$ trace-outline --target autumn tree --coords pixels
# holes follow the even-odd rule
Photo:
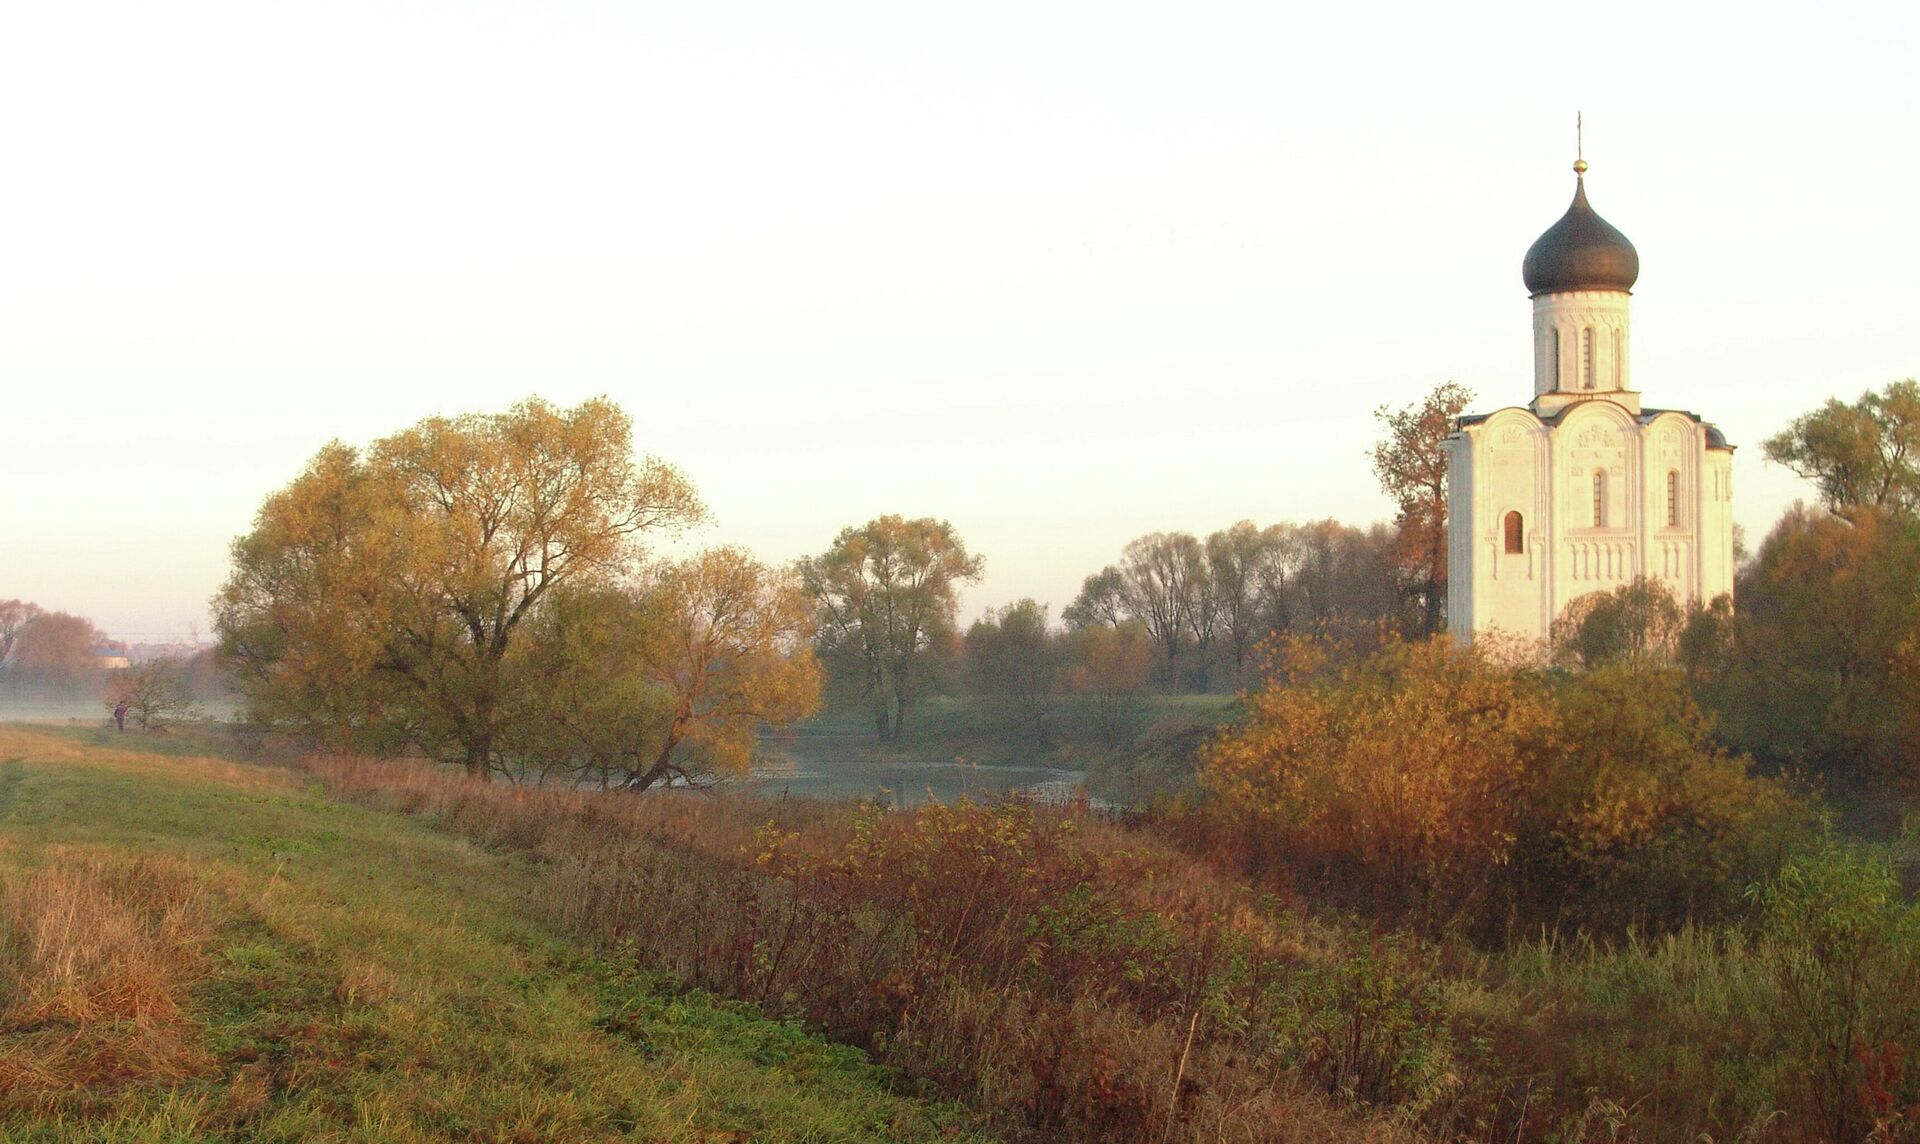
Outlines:
[[[659,621],[642,657],[643,674],[668,698],[668,711],[651,764],[627,784],[638,790],[668,778],[689,778],[700,773],[745,773],[762,728],[801,720],[818,711],[821,686],[820,669],[810,644],[814,622],[810,601],[794,574],[772,570],[737,548],[719,548],[651,572],[641,588],[643,604]]]
[[[1920,383],[1908,378],[1891,384],[1879,393],[1867,392],[1851,404],[1832,398],[1819,409],[1795,419],[1788,428],[1763,442],[1764,455],[1814,483],[1829,510],[1847,516],[1866,506],[1910,516],[1920,511]]]
[[[662,782],[700,785],[715,776],[747,773],[762,729],[806,718],[819,708],[820,669],[810,643],[813,619],[810,602],[791,573],[769,568],[738,548],[720,548],[645,569],[634,584],[562,590],[542,609],[527,635],[526,668],[546,683],[531,695],[539,716],[518,723],[519,754],[541,770],[583,773],[604,785],[642,791]]]
[[[1281,603],[1286,616],[1285,631],[1348,637],[1402,626],[1402,598],[1396,587],[1395,553],[1396,537],[1384,524],[1361,530],[1328,518],[1300,525],[1290,532],[1289,574]]]
[[[1291,551],[1290,529],[1281,524],[1262,529],[1251,521],[1243,521],[1206,537],[1207,583],[1212,602],[1210,611],[1216,620],[1236,681],[1242,680],[1251,652],[1258,641],[1285,621],[1280,603],[1289,574],[1288,564]]]
[[[1120,568],[1123,578],[1123,595],[1131,615],[1142,622],[1160,646],[1167,682],[1171,687],[1179,684],[1177,659],[1184,643],[1193,642],[1203,656],[1205,647],[1200,647],[1203,627],[1210,636],[1212,624],[1206,585],[1205,549],[1191,534],[1156,532],[1135,539],[1123,550]]]
[[[1863,505],[1846,518],[1796,505],[1777,524],[1739,580],[1730,666],[1706,691],[1720,713],[1725,732],[1735,742],[1772,763],[1807,767],[1857,796],[1872,790],[1920,795],[1920,617],[1920,522]]]
[[[988,612],[967,629],[965,641],[968,687],[974,694],[1008,705],[1039,740],[1045,738],[1045,701],[1054,684],[1057,655],[1046,607],[1029,598]]]
[[[78,691],[98,684],[101,670],[94,648],[106,639],[90,620],[63,612],[42,612],[33,616],[18,628],[12,646],[12,667],[23,680],[57,690]]]
[[[1588,593],[1573,600],[1552,624],[1550,640],[1555,661],[1564,665],[1591,669],[1606,663],[1620,663],[1635,668],[1671,667],[1676,661],[1688,614],[1663,581],[1641,576],[1609,592]]]
[[[137,727],[144,732],[163,730],[171,724],[194,717],[197,709],[188,666],[185,661],[162,658],[112,672],[108,679],[104,703],[110,710],[126,702]]]
[[[1803,767],[1829,780],[1829,790],[1884,824],[1892,815],[1893,791],[1920,797],[1920,792],[1920,631],[1920,582],[1912,575],[1920,550],[1920,385],[1910,378],[1847,403],[1833,398],[1763,443],[1767,456],[1814,482],[1826,512],[1796,506],[1783,517],[1737,580],[1739,606],[1727,622],[1696,622],[1691,662],[1711,667],[1698,673],[1702,692],[1717,709],[1725,735],[1774,765]]]
[[[1697,704],[1682,671],[1649,660],[1618,657],[1562,679],[1554,697],[1558,744],[1526,790],[1512,864],[1526,912],[1542,920],[1611,930],[1709,920],[1741,909],[1743,892],[1776,868],[1789,842],[1806,836],[1809,813],[1780,783],[1752,777],[1748,759],[1727,753],[1715,740],[1712,717]]]
[[[1421,401],[1396,411],[1382,405],[1374,413],[1387,435],[1370,452],[1374,470],[1382,488],[1397,506],[1396,521],[1400,559],[1417,576],[1422,618],[1421,634],[1430,635],[1440,630],[1447,577],[1447,483],[1448,457],[1443,441],[1454,429],[1455,420],[1471,399],[1471,391],[1451,382],[1438,386]]]
[[[697,521],[702,512],[690,484],[670,465],[632,457],[630,419],[611,402],[596,398],[567,411],[533,398],[502,414],[432,417],[361,452],[337,443],[325,447],[300,478],[265,503],[252,532],[234,543],[232,573],[215,602],[216,630],[256,720],[322,732],[322,739],[356,745],[408,740],[482,778],[501,763],[499,747],[524,690],[542,685],[519,668],[515,654],[523,627],[550,593],[567,585],[611,582],[632,564],[644,534]]]
[[[1129,619],[1142,623],[1160,649],[1161,670],[1169,687],[1179,686],[1181,653],[1193,649],[1197,675],[1204,677],[1204,659],[1220,625],[1210,594],[1206,547],[1195,537],[1185,532],[1153,532],[1127,543],[1119,562],[1088,578],[1065,614],[1071,626],[1083,627],[1096,623],[1112,626]]]
[[[826,657],[856,677],[870,702],[879,740],[892,743],[901,737],[906,711],[920,694],[934,653],[954,636],[959,586],[979,579],[983,561],[969,554],[957,532],[945,521],[887,515],[842,531],[825,554],[800,561],[800,576],[816,608],[820,646]]]
[[[1117,567],[1109,566],[1085,578],[1077,597],[1062,611],[1062,620],[1071,631],[1098,625],[1116,627],[1127,618],[1129,613],[1124,596],[1125,586],[1123,575]]]
[[[0,670],[12,663],[14,649],[19,636],[25,626],[42,613],[42,609],[35,604],[17,599],[0,601]]]
[[[1143,697],[1153,658],[1152,637],[1138,620],[1126,620],[1116,625],[1095,625],[1072,632],[1065,645],[1069,664],[1066,675],[1067,686],[1091,706],[1096,731],[1102,742],[1111,747],[1124,746],[1132,738],[1143,706]]]

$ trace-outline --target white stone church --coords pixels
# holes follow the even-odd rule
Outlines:
[[[1449,439],[1449,627],[1463,642],[1492,629],[1527,639],[1546,639],[1554,619],[1575,599],[1645,576],[1662,579],[1681,601],[1709,601],[1733,590],[1731,448],[1719,430],[1691,412],[1643,407],[1630,372],[1629,297],[1638,275],[1638,254],[1626,237],[1596,214],[1586,200],[1584,161],[1575,163],[1576,188],[1570,209],[1527,250],[1522,275],[1533,302],[1534,396],[1529,404],[1461,418]]]

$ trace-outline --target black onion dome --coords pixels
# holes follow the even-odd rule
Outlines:
[[[1637,252],[1625,236],[1593,211],[1586,197],[1583,178],[1578,178],[1574,199],[1565,215],[1534,242],[1523,260],[1523,279],[1530,295],[1581,290],[1630,290],[1636,281],[1639,268]]]

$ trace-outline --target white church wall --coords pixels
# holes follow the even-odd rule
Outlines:
[[[1622,291],[1572,291],[1539,295],[1534,298],[1535,394],[1631,391],[1629,329],[1629,294]]]
[[[1629,294],[1638,277],[1638,256],[1626,238],[1591,211],[1581,179],[1573,205],[1529,250],[1521,271],[1533,304],[1534,397],[1526,408],[1508,408],[1460,426],[1451,442],[1449,626],[1463,642],[1494,628],[1523,638],[1546,639],[1556,618],[1581,596],[1614,590],[1642,575],[1661,579],[1682,601],[1709,600],[1732,589],[1731,453],[1693,416],[1672,410],[1645,415],[1630,372]],[[1517,512],[1525,530],[1510,535],[1506,523]]]
[[[1571,601],[1589,593],[1609,591],[1631,580],[1641,567],[1641,520],[1644,510],[1640,425],[1626,410],[1609,401],[1589,401],[1568,410],[1551,432],[1553,464],[1551,482],[1556,492],[1556,530],[1552,547],[1563,556],[1546,600],[1547,621],[1539,635],[1547,636],[1551,623]]]

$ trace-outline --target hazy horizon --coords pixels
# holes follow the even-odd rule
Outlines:
[[[1719,424],[1736,447],[1735,512],[1754,544],[1806,485],[1762,459],[1758,443],[1802,411],[1920,372],[1920,295],[1908,263],[1920,243],[1907,60],[1920,20],[1907,6],[1684,8],[1626,3],[1598,13],[1517,5],[1323,10],[989,6],[937,13],[887,5],[624,7],[579,1],[481,10],[453,3],[41,5],[12,14],[0,50],[1,146],[12,161],[0,227],[0,361],[11,431],[0,455],[0,594],[87,616],[121,639],[207,634],[206,601],[226,574],[226,546],[330,438],[361,445],[433,414],[499,410],[531,394],[564,404],[605,393],[634,415],[636,447],[682,466],[714,513],[700,543],[739,543],[776,562],[823,550],[839,529],[887,512],[948,518],[988,567],[963,614],[1030,595],[1058,610],[1130,538],[1161,528],[1205,533],[1240,520],[1388,519],[1368,465],[1376,405],[1405,406],[1447,379],[1472,387],[1481,412],[1530,398],[1530,313],[1519,261],[1572,196],[1573,114],[1584,110],[1591,201],[1641,252],[1632,339],[1634,377],[1649,406],[1687,408]]]

